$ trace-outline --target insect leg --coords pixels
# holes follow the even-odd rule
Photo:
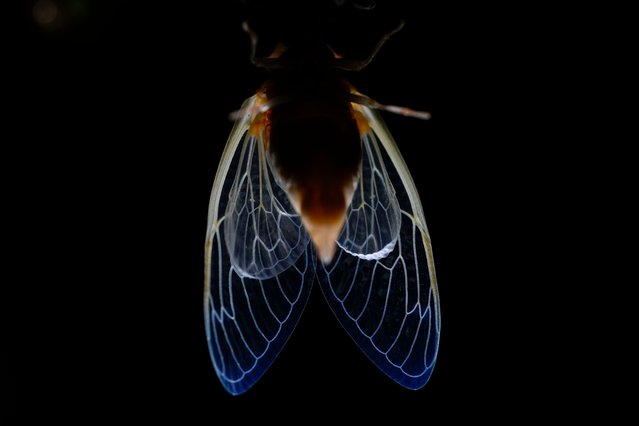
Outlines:
[[[286,66],[286,62],[280,59],[280,55],[286,50],[286,47],[280,44],[276,45],[275,49],[272,54],[267,57],[260,57],[256,56],[258,38],[256,33],[251,28],[248,22],[244,20],[242,27],[250,36],[251,40],[251,55],[250,57],[251,61],[255,66],[269,69],[278,68],[283,68]]]
[[[388,105],[382,104],[368,97],[358,93],[351,93],[349,96],[349,100],[354,103],[375,109],[382,110],[397,114],[420,119],[427,120],[431,118],[431,113],[424,111],[418,111],[405,107],[393,105]]]
[[[404,25],[403,19],[395,28],[384,34],[372,51],[369,56],[361,60],[354,60],[339,58],[335,58],[335,65],[337,68],[349,71],[358,71],[366,67],[374,58],[377,54],[381,48],[391,36],[398,32],[402,29]]]

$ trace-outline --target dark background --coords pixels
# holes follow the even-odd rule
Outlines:
[[[521,14],[514,11],[508,23],[495,17],[493,10],[380,1],[372,12],[355,12],[350,1],[335,12],[353,33],[374,37],[383,23],[398,16],[407,21],[404,29],[390,40],[367,69],[346,76],[362,92],[382,102],[431,111],[431,122],[384,114],[416,182],[432,237],[442,305],[442,333],[438,361],[430,382],[418,392],[403,390],[372,365],[343,331],[316,288],[301,321],[280,356],[255,387],[241,397],[229,397],[218,382],[208,354],[202,316],[203,250],[209,195],[218,161],[232,125],[227,116],[260,86],[267,74],[249,63],[249,39],[240,26],[247,14],[278,23],[290,6],[281,2],[101,2],[57,0],[58,15],[51,24],[36,22],[33,2],[26,2],[22,15],[28,47],[19,66],[24,91],[15,108],[24,113],[25,146],[41,179],[30,190],[39,207],[31,221],[41,230],[33,242],[43,258],[36,269],[48,277],[34,299],[36,325],[33,370],[16,381],[20,383],[33,373],[38,385],[29,386],[43,403],[32,411],[44,416],[88,420],[107,417],[158,420],[174,417],[215,422],[223,414],[295,420],[290,407],[301,407],[309,418],[324,416],[340,419],[337,408],[373,420],[382,412],[420,419],[505,415],[504,406],[530,416],[558,403],[544,374],[546,353],[535,334],[545,327],[543,291],[532,283],[549,268],[535,250],[548,236],[540,222],[534,180],[545,173],[534,163],[543,155],[534,124],[539,118],[523,98],[536,89],[538,63],[528,57],[530,43],[519,27]],[[295,18],[299,22],[322,13],[328,2],[313,2]],[[528,395],[534,383],[546,389],[531,402]]]

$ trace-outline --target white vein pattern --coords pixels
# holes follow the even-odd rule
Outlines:
[[[274,277],[294,264],[307,248],[310,238],[304,229],[299,216],[293,209],[286,194],[273,175],[262,138],[247,135],[240,151],[239,164],[233,185],[230,190],[224,225],[225,241],[231,259],[237,273],[248,278],[262,279]]]
[[[207,230],[204,309],[206,334],[215,370],[226,390],[233,394],[243,393],[259,379],[277,356],[298,322],[309,295],[314,277],[314,255],[307,236],[283,191],[275,183],[271,187],[272,177],[266,165],[262,141],[247,132],[250,117],[246,116],[236,124],[227,143],[214,184],[209,211],[209,222]],[[278,257],[279,245],[288,245],[287,257]],[[247,270],[260,267],[269,270],[268,275],[258,272],[251,275]],[[249,109],[255,100],[251,97],[243,107]],[[233,258],[229,253],[229,246],[236,252]],[[230,179],[232,171],[236,171],[234,178]]]
[[[352,254],[345,250],[339,250],[335,260],[328,266],[320,265],[318,269],[322,289],[333,311],[343,326],[367,356],[390,377],[407,388],[418,389],[428,381],[433,369],[438,348],[440,329],[440,311],[431,245],[421,205],[414,183],[392,138],[378,115],[365,106],[354,105],[367,119],[372,130],[362,136],[363,149],[383,154],[370,166],[381,168],[377,175],[387,175],[394,188],[385,192],[395,194],[401,210],[401,221],[396,244],[385,256],[370,258]],[[383,218],[389,215],[382,202],[376,209]],[[364,173],[364,188],[376,187],[368,182]]]
[[[339,321],[366,355],[391,378],[407,388],[418,389],[428,381],[434,367],[440,335],[440,310],[431,244],[421,204],[414,183],[392,138],[379,116],[366,107],[353,103],[353,108],[367,120],[370,130],[361,136],[362,158],[360,174],[344,228],[337,242],[339,247],[335,258],[329,266],[318,262],[310,239],[291,205],[285,190],[273,174],[264,147],[263,134],[255,135],[249,131],[256,100],[255,96],[245,102],[241,110],[246,112],[236,123],[224,151],[215,179],[210,201],[205,254],[205,283],[204,310],[206,334],[215,370],[223,386],[232,394],[243,393],[255,384],[273,362],[294,329],[307,302],[317,270],[323,293]]]
[[[389,254],[395,246],[399,233],[400,211],[393,186],[381,161],[381,154],[378,146],[370,134],[364,134],[362,146],[362,163],[358,182],[344,227],[338,239],[338,246],[350,254],[366,260],[382,259]]]

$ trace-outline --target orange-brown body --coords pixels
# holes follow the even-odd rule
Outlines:
[[[301,216],[303,223],[311,237],[321,260],[327,264],[333,258],[336,248],[336,241],[343,226],[357,180],[362,157],[359,131],[348,97],[352,89],[348,83],[331,70],[321,70],[311,73],[304,73],[302,77],[289,72],[276,75],[266,83],[260,93],[269,107],[265,114],[266,138],[271,163],[279,177],[286,187],[291,202]]]

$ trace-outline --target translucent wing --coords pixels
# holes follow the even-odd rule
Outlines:
[[[382,162],[378,144],[366,142],[362,144],[362,165],[357,187],[354,194],[343,229],[338,239],[338,246],[348,253],[366,260],[371,260],[383,258],[391,252],[396,244],[399,233],[400,219],[400,210],[393,186]]]
[[[265,129],[257,129],[261,133],[257,135],[247,133],[245,141],[240,149],[236,176],[230,189],[224,224],[225,240],[229,255],[237,273],[247,278],[260,279],[272,278],[293,265],[307,248],[310,238],[304,229],[299,216],[293,209],[285,192],[273,174],[265,151],[266,149],[261,137]]]
[[[232,394],[243,393],[257,381],[271,364],[296,326],[308,298],[314,276],[314,255],[300,221],[281,188],[276,184],[266,160],[261,135],[249,131],[251,118],[248,114],[237,122],[226,145],[215,179],[210,201],[205,252],[205,285],[204,304],[205,326],[210,353],[217,374],[224,387]],[[241,110],[251,111],[256,100],[255,96],[246,101]],[[279,244],[288,247],[288,257],[281,256]]]
[[[376,157],[370,161],[370,166],[378,169],[373,173],[363,174],[358,191],[362,191],[362,199],[372,199],[371,189],[383,182],[392,187],[384,188],[382,192],[389,194],[387,202],[376,204],[371,214],[383,217],[372,219],[384,223],[393,223],[391,217],[393,193],[399,208],[399,225],[396,242],[387,252],[379,252],[378,256],[362,256],[345,249],[341,243],[335,259],[330,265],[320,265],[319,270],[320,283],[327,300],[340,322],[367,356],[386,374],[401,385],[413,389],[421,388],[429,379],[435,363],[440,333],[440,312],[434,265],[430,240],[421,204],[413,181],[391,136],[378,115],[367,107],[354,104],[354,109],[363,115],[370,129],[362,134],[363,152],[373,153]],[[378,232],[376,227],[371,227],[371,233]],[[373,236],[372,240],[382,240]]]

